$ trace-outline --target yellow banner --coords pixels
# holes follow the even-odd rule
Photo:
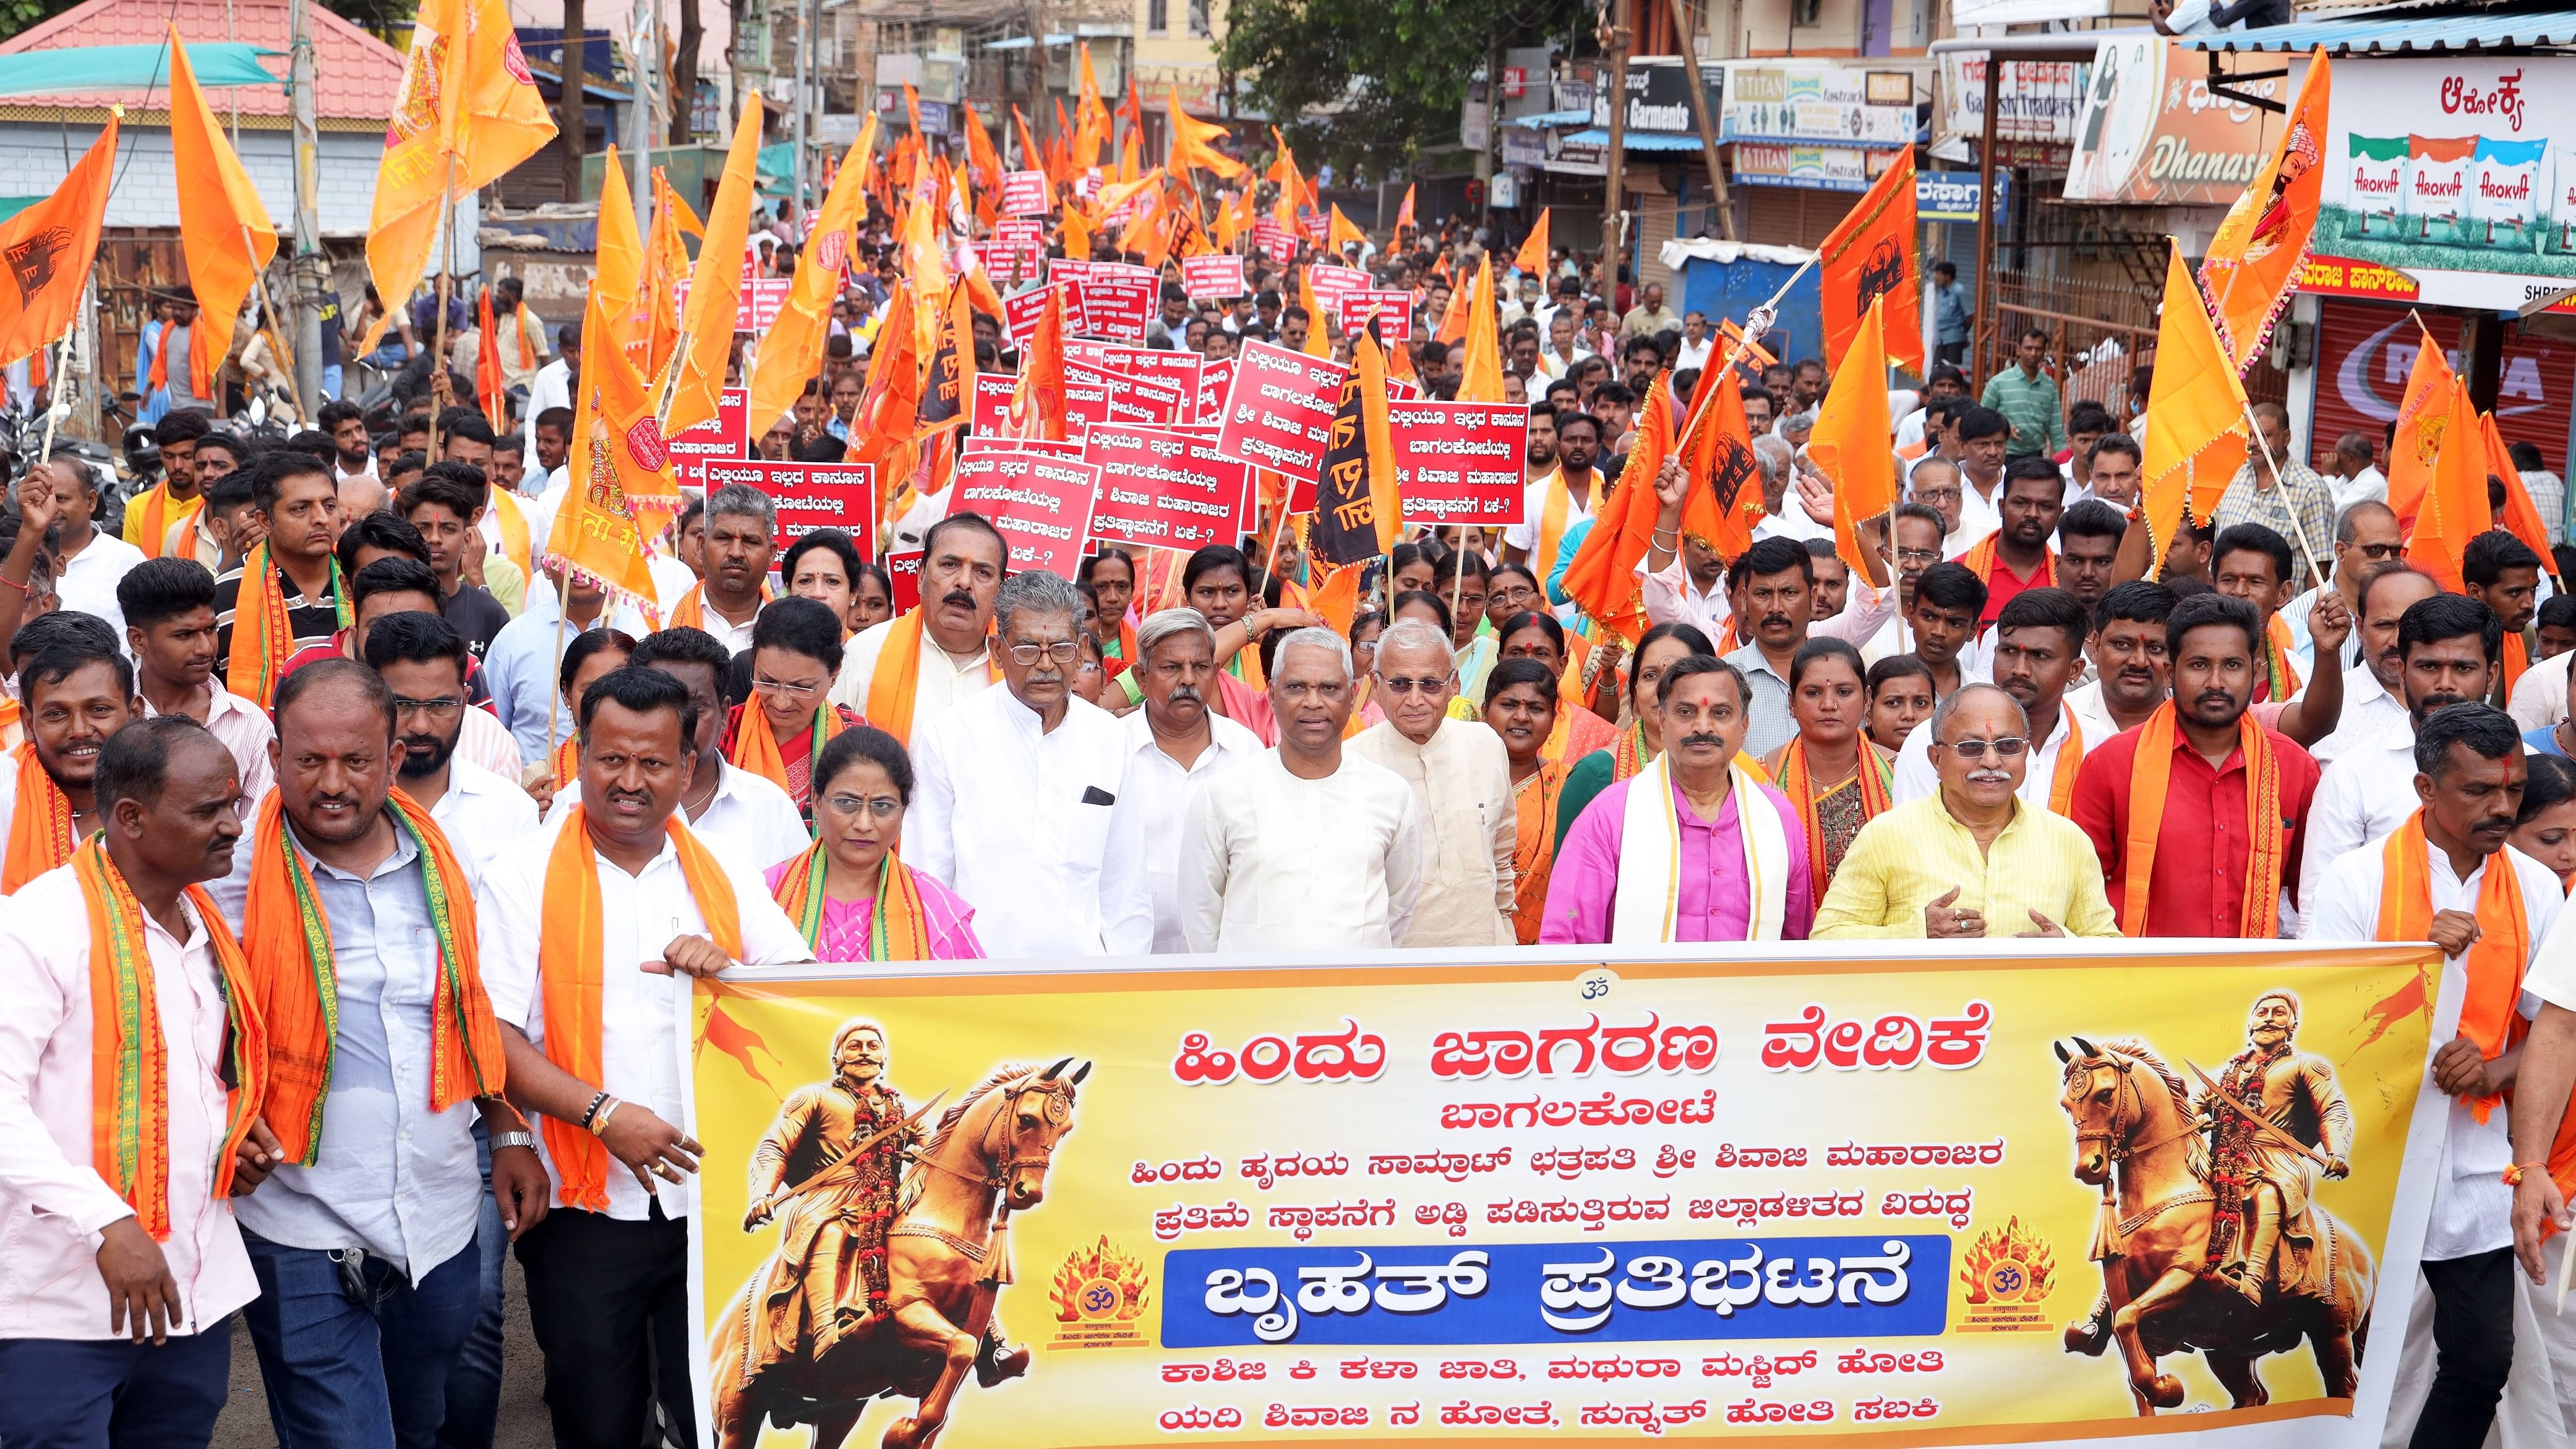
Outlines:
[[[2024,1444],[2190,1434],[2195,1444],[2374,1446],[2385,1416],[2441,1141],[2444,1103],[2418,1091],[2435,1025],[2429,947],[2141,949],[2139,943],[2074,943],[2058,954],[1747,951],[1741,960],[1438,961],[1389,956],[1327,967],[1186,962],[1169,969],[759,973],[697,984],[691,1133],[708,1148],[694,1230],[698,1400],[712,1447],[896,1446],[1138,1446],[1316,1438],[1344,1444],[1539,1438],[1602,1444],[1677,1437],[1900,1445]]]

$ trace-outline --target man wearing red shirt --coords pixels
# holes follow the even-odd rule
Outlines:
[[[2307,813],[2321,770],[2300,745],[2248,716],[2264,634],[2257,610],[2241,600],[2206,593],[2181,601],[2166,626],[2173,696],[2142,724],[2103,743],[2086,758],[2076,783],[2071,816],[2095,843],[2112,906],[2126,935],[2270,938],[2279,935],[2279,900],[2286,889],[2294,898]],[[2249,790],[2261,798],[2260,818],[2249,819]]]
[[[2057,560],[2047,541],[2055,535],[2063,511],[2064,477],[2044,456],[2017,459],[2007,466],[1998,499],[2001,522],[1998,529],[1957,559],[1987,584],[1987,599],[1979,621],[1981,628],[1994,624],[2004,605],[2026,588],[2056,586]]]

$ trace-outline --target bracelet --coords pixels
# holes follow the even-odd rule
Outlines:
[[[2519,1186],[2529,1171],[2536,1169],[2545,1170],[2549,1164],[2544,1160],[2525,1163],[2516,1163],[2505,1169],[2502,1175],[2502,1182],[2508,1186]]]
[[[4,585],[17,591],[22,595],[26,595],[29,591],[29,584],[9,579],[4,574],[0,574],[0,585]]]
[[[623,1104],[619,1100],[611,1098],[600,1111],[589,1129],[595,1136],[603,1136],[616,1109]]]
[[[602,1090],[596,1093],[579,1120],[579,1126],[585,1130],[592,1130],[604,1104],[609,1100],[609,1094]]]
[[[524,1129],[490,1134],[489,1147],[495,1152],[508,1148],[524,1148],[534,1151],[538,1144],[538,1138],[534,1132]]]

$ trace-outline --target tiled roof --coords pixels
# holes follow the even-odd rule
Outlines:
[[[210,92],[209,100],[220,112],[283,117],[289,110],[282,79],[289,40],[289,10],[283,0],[232,0],[229,31],[225,0],[90,0],[0,43],[0,55],[91,45],[164,42],[172,22],[188,42],[235,40],[280,53],[269,62],[282,78],[276,89],[244,86]],[[386,121],[400,82],[404,59],[398,51],[318,4],[309,9],[315,52],[317,117],[327,119]],[[71,93],[35,99],[64,107],[99,107],[114,103],[151,111],[166,110],[167,97],[130,94]]]

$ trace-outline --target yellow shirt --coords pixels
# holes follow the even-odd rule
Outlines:
[[[2003,939],[2036,929],[2027,912],[2036,910],[2076,937],[2116,937],[2121,933],[2107,900],[2096,852],[2084,831],[2070,820],[2014,801],[2014,816],[1986,851],[1948,811],[1939,793],[1897,806],[1870,821],[1859,831],[1816,912],[1812,939],[1919,938],[1926,936],[1925,908],[1956,887],[1960,893],[1950,908],[1981,913],[1990,938]]]

